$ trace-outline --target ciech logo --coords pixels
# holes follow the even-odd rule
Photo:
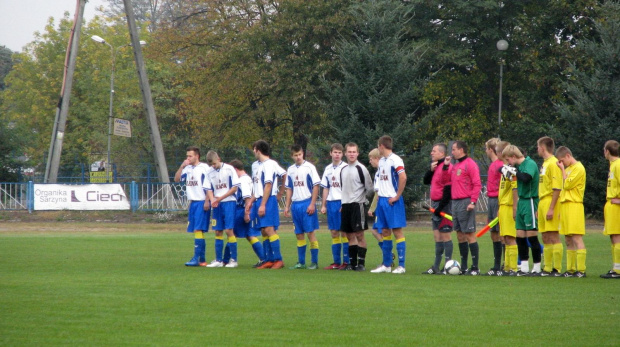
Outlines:
[[[102,193],[98,191],[93,190],[85,192],[86,201],[95,202],[113,202],[122,201],[126,199],[123,194],[115,193],[112,194],[108,193]],[[74,190],[71,191],[72,202],[82,202],[77,197]]]

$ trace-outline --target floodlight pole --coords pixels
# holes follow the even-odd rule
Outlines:
[[[500,64],[500,68],[499,91],[499,96],[498,119],[498,138],[500,138],[501,127],[502,119],[502,98],[503,76],[503,68],[505,61],[502,57],[499,62]],[[508,49],[508,42],[504,39],[497,41],[496,46],[499,51],[502,52]]]

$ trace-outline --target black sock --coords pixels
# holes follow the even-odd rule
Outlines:
[[[521,262],[530,260],[529,259],[529,253],[526,238],[521,237],[517,237],[516,239],[518,250],[518,255]]]
[[[444,242],[436,242],[435,245],[435,260],[433,265],[433,269],[434,268],[438,269],[440,265],[444,251]]]
[[[467,269],[467,264],[469,252],[469,247],[467,242],[461,242],[459,243],[459,247],[461,258],[461,268],[463,269]]]
[[[477,242],[473,242],[475,243],[470,243],[469,246],[471,254],[472,260],[472,268],[478,269],[479,253],[479,246]]]
[[[494,262],[494,268],[495,270],[499,270],[501,265],[502,257],[502,243],[499,241],[495,241],[497,242],[493,242]]]
[[[453,251],[453,244],[452,240],[450,240],[444,242],[444,249],[445,259],[446,263],[447,261],[452,259]]]
[[[367,248],[356,246],[357,247],[358,259],[358,264],[364,266],[365,266],[365,258],[367,250]]]
[[[351,265],[353,267],[357,266],[358,258],[358,246],[356,245],[351,246],[350,244],[349,249],[350,266]]]
[[[541,246],[540,244],[537,236],[532,236],[527,238],[530,244],[532,252],[532,255],[533,263],[540,263],[541,261]]]

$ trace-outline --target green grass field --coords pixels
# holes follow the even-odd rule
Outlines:
[[[42,224],[17,223],[0,228],[0,239],[0,346],[116,346],[139,345],[166,346],[247,346],[304,345],[309,346],[440,345],[618,345],[617,321],[620,314],[620,281],[599,279],[598,275],[609,270],[611,259],[608,238],[597,232],[586,235],[588,278],[512,278],[420,275],[432,262],[434,255],[432,233],[420,229],[407,228],[407,273],[402,275],[316,270],[288,270],[296,261],[296,243],[289,226],[281,229],[282,248],[287,270],[255,270],[250,267],[256,260],[247,241],[240,243],[240,267],[236,269],[187,268],[183,265],[191,256],[193,241],[180,224],[114,224],[58,223]],[[320,232],[320,266],[331,264],[331,240],[328,233]],[[481,268],[486,271],[492,263],[491,243],[487,235],[481,239]],[[367,267],[372,268],[380,262],[380,252],[370,233]],[[213,235],[209,232],[207,258],[213,258]]]

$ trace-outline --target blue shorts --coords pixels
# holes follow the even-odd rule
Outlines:
[[[327,201],[326,207],[327,213],[328,230],[340,230],[341,222],[341,200],[336,200],[332,201]]]
[[[217,208],[212,208],[212,216],[214,221],[213,230],[221,231],[224,230],[233,229],[235,224],[236,201],[229,201],[225,202],[220,202]]]
[[[308,215],[307,210],[312,199],[305,199],[307,200],[293,202],[291,208],[291,212],[295,230],[294,229],[295,234],[301,234],[315,231],[315,230],[319,229],[319,224],[317,211],[311,215]]]
[[[404,204],[404,200],[402,197],[391,206],[388,202],[388,197],[379,197],[376,210],[375,209],[376,220],[374,227],[381,229],[389,229],[402,228],[406,226],[406,220]]]
[[[235,214],[235,225],[233,229],[234,235],[240,238],[253,237],[257,237],[261,235],[260,230],[257,230],[251,227],[251,223],[249,222],[246,223],[244,219],[245,211],[245,207],[237,207]]]
[[[204,201],[192,201],[189,207],[188,220],[187,232],[193,233],[195,231],[199,231],[208,232],[209,223],[210,215],[210,211],[204,211]]]
[[[258,216],[258,210],[262,202],[262,197],[256,200],[253,205],[252,208],[251,218],[253,222],[253,227],[259,229],[267,227],[274,227],[276,230],[280,223],[279,218],[279,208],[276,196],[270,196],[267,201],[265,208],[265,214],[262,218]]]

